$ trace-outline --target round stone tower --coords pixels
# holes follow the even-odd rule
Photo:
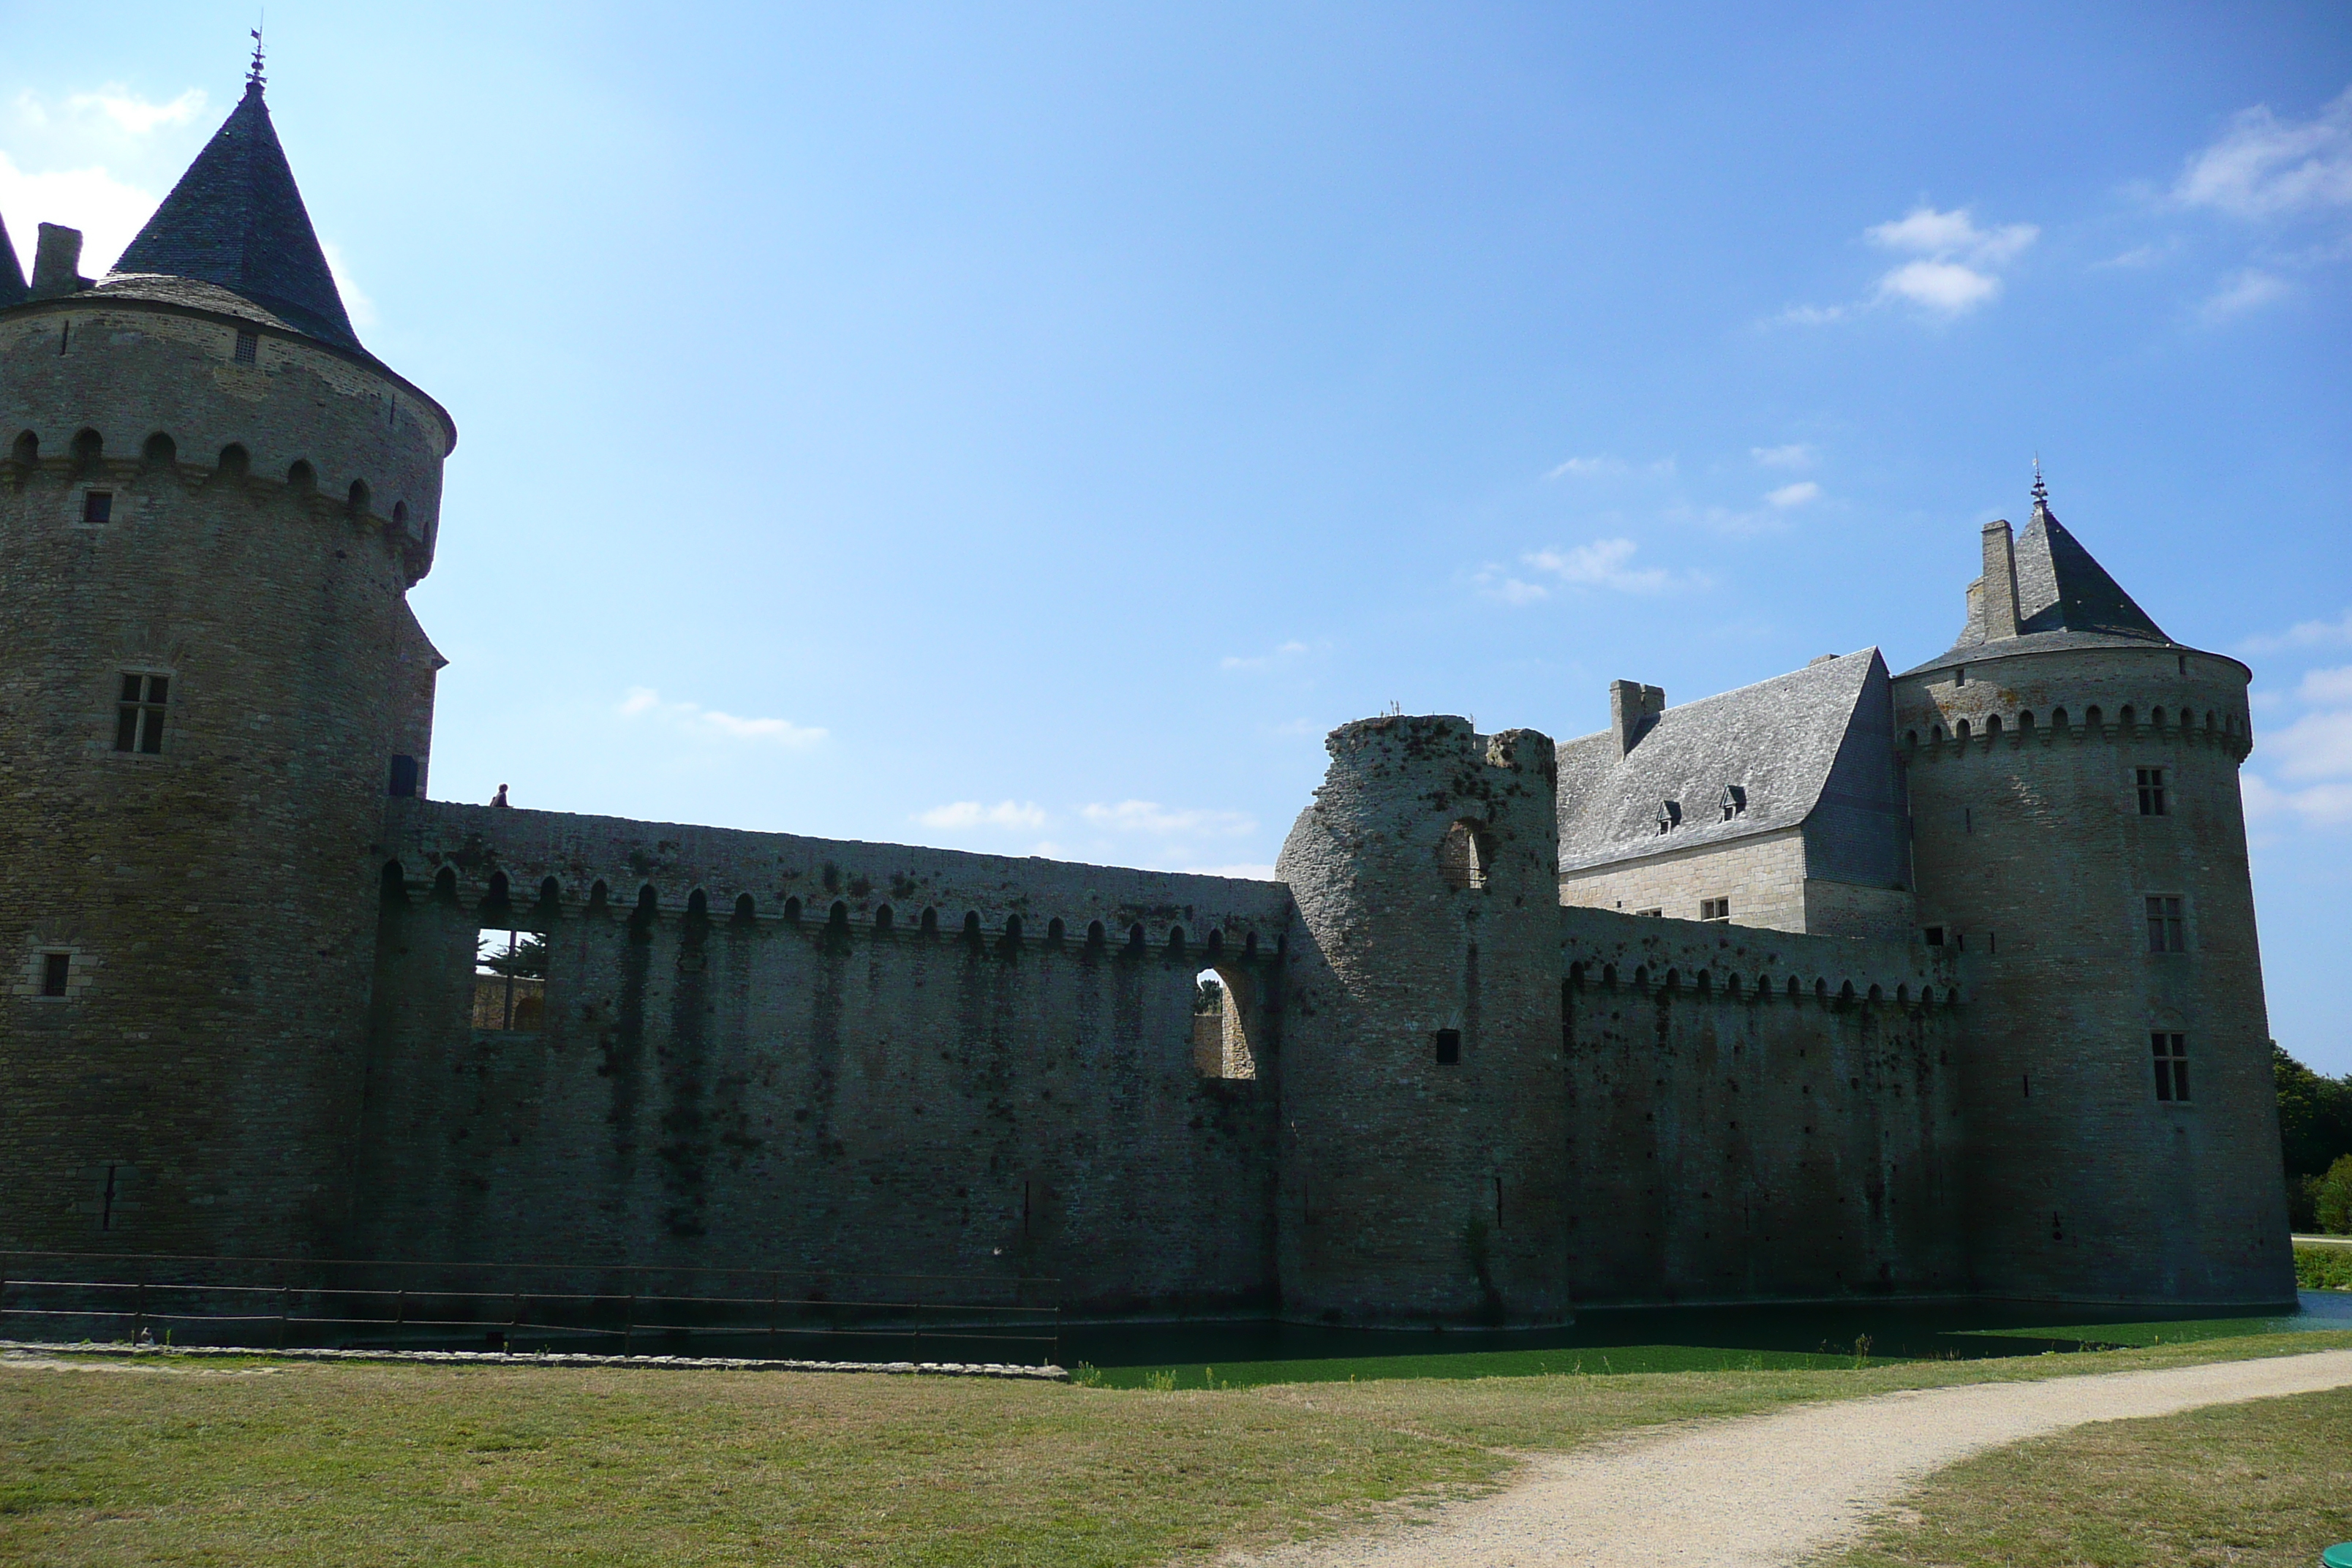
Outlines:
[[[1925,940],[1963,949],[1971,983],[1971,1042],[1962,1068],[1970,1150],[1971,1259],[1978,1289],[1994,1295],[2189,1303],[2290,1303],[2294,1297],[2273,1078],[2238,778],[2250,742],[2246,666],[2171,641],[2057,521],[2037,479],[2032,523],[2014,542],[2007,521],[1984,529],[1984,576],[1969,589],[1969,623],[1953,649],[1895,680],[1896,733],[1907,756],[1918,908]]]
[[[381,861],[374,849],[386,795],[420,787],[436,658],[406,608],[404,591],[429,568],[451,421],[438,405],[369,355],[354,335],[272,128],[257,71],[241,103],[103,281],[77,277],[79,236],[43,225],[32,283],[0,260],[0,727],[6,739],[0,827],[7,870],[0,888],[0,1247],[115,1251],[280,1252],[320,1246],[344,1214],[360,1089]]]
[[[1532,731],[1482,736],[1458,717],[1386,717],[1350,723],[1329,735],[1330,771],[1288,837],[1276,869],[1296,898],[1304,935],[1286,963],[1278,1219],[1282,1313],[1294,1321],[1379,1324],[1553,1322],[1570,1315],[1561,1237],[1565,1112],[1553,742]]]

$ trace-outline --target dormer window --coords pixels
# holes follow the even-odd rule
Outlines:
[[[1746,792],[1742,786],[1727,784],[1724,786],[1719,801],[1721,819],[1727,822],[1743,814],[1747,805]]]
[[[1657,832],[1662,835],[1669,833],[1681,823],[1682,814],[1679,803],[1670,798],[1661,802],[1656,819]]]

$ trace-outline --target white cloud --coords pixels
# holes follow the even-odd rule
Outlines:
[[[665,702],[652,688],[631,687],[614,711],[625,720],[657,721],[689,734],[719,738],[771,742],[796,748],[808,748],[826,739],[825,729],[800,726],[778,718],[744,718],[688,701]]]
[[[1803,326],[1825,325],[1843,320],[1851,313],[1849,307],[1843,305],[1826,306],[1798,305],[1790,307],[1773,319],[1774,322]]]
[[[334,281],[354,327],[364,329],[377,325],[378,317],[373,300],[352,279],[343,254],[334,242],[321,239],[321,248]]]
[[[2275,652],[2293,647],[2315,647],[2352,645],[2352,608],[2347,608],[2340,617],[2332,621],[2316,620],[2297,623],[2283,634],[2259,636],[2247,639],[2241,645],[2244,651],[2256,654]]]
[[[944,830],[962,830],[984,826],[1033,831],[1046,825],[1046,814],[1033,803],[1016,803],[1008,799],[991,807],[977,801],[954,802],[918,813],[914,820],[925,826]]]
[[[2352,665],[2330,669],[2317,669],[2307,671],[2297,688],[2296,696],[2305,702],[2315,705],[2336,703],[2352,705]]]
[[[1769,505],[1778,510],[1787,510],[1808,503],[1821,496],[1821,486],[1813,480],[1793,482],[1769,492],[1764,499]]]
[[[2236,273],[2200,307],[2200,314],[2210,322],[2226,320],[2280,299],[2289,291],[2286,284],[2275,276],[2250,268]]]
[[[2184,205],[2210,206],[2242,218],[2266,217],[2310,208],[2352,205],[2352,89],[2347,89],[2307,122],[2281,121],[2265,104],[2241,111],[2218,141],[2188,159],[2172,195]]]
[[[1894,269],[1880,279],[1879,294],[1881,299],[1899,298],[1948,315],[1958,315],[1998,296],[2001,284],[1998,278],[1962,263],[1942,260],[1916,260]]]
[[[1810,467],[1816,459],[1816,450],[1807,443],[1794,443],[1772,447],[1751,447],[1751,458],[1762,466],[1796,469]]]
[[[1661,567],[1634,568],[1629,564],[1640,547],[1631,540],[1614,537],[1564,549],[1554,547],[1531,552],[1520,557],[1523,563],[1570,585],[1606,587],[1622,593],[1645,594],[1659,592],[1675,585],[1672,574]],[[1494,593],[1509,603],[1525,603],[1544,595],[1548,589],[1509,578]]]
[[[2260,774],[2248,773],[2242,777],[2242,797],[2248,818],[2258,821],[2293,816],[2302,817],[2306,825],[2329,826],[2352,824],[2352,784],[2323,784],[2298,790],[2281,790],[2268,784]]]
[[[1625,472],[1628,466],[1623,460],[1610,456],[1597,456],[1588,458],[1579,457],[1567,459],[1547,473],[1547,479],[1556,479],[1564,477],[1588,477]]]
[[[2293,779],[2322,779],[2352,778],[2352,710],[2329,710],[2306,714],[2293,724],[2267,737],[2267,747],[2283,776]]]
[[[110,84],[94,92],[72,95],[68,100],[69,110],[100,114],[112,121],[123,132],[133,136],[144,135],[160,126],[192,123],[205,110],[208,99],[203,89],[189,88],[169,102],[156,103],[142,100],[120,84]],[[40,113],[36,100],[35,113]]]
[[[1925,205],[1901,219],[1865,230],[1867,238],[1882,247],[1937,258],[1960,258],[1979,266],[1997,267],[2013,259],[2032,243],[2040,233],[2036,226],[2022,224],[2007,225],[1990,230],[1977,228],[1967,208],[1941,213]]]
[[[157,196],[121,181],[99,166],[35,173],[21,170],[6,153],[0,152],[0,215],[11,220],[9,234],[21,263],[29,274],[37,250],[38,224],[46,222],[81,230],[85,238],[79,268],[85,276],[100,277],[137,234],[157,205]]]
[[[1255,820],[1241,813],[1192,808],[1168,808],[1151,801],[1129,800],[1112,805],[1090,804],[1081,807],[1081,814],[1089,824],[1107,831],[1165,836],[1237,836],[1255,831]]]

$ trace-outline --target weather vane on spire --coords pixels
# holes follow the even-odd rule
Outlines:
[[[2042,469],[2037,452],[2033,459],[2033,482],[2031,491],[2038,508],[2046,508],[2048,490],[2043,479]]]
[[[257,26],[249,32],[254,41],[253,56],[248,74],[247,82],[249,87],[259,88],[265,85],[263,34],[261,26]]]

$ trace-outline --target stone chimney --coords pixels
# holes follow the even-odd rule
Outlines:
[[[1664,689],[1622,679],[1611,682],[1610,692],[1612,731],[1617,738],[1621,756],[1630,752],[1666,706]]]
[[[71,294],[84,285],[77,271],[84,237],[81,231],[45,223],[39,225],[35,266],[30,289],[31,299],[48,299]]]
[[[1987,640],[2012,639],[2019,635],[2019,601],[2011,524],[2003,520],[1986,524],[1982,531],[1983,574],[1981,579],[1980,605],[1983,634]]]

